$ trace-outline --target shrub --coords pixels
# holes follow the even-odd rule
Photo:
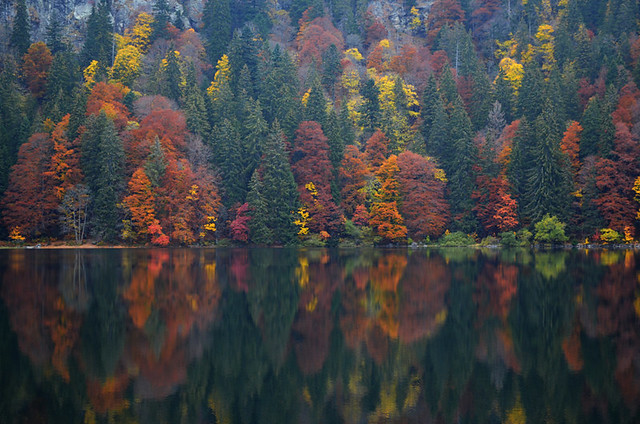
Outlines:
[[[499,234],[500,240],[500,244],[504,247],[516,247],[520,245],[520,243],[516,238],[516,233],[514,232],[504,232]]]
[[[459,232],[447,233],[440,239],[440,245],[445,247],[452,246],[467,246],[475,244],[475,240],[470,236],[458,231]]]
[[[569,239],[565,234],[564,229],[566,225],[560,221],[556,216],[551,216],[548,214],[542,218],[542,220],[535,224],[535,241],[543,243],[561,243],[565,242]]]
[[[614,230],[609,228],[605,228],[600,230],[600,240],[605,243],[614,243],[622,241],[622,237],[621,234]]]

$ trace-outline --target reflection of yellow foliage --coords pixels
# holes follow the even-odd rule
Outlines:
[[[381,385],[380,392],[380,402],[373,414],[372,418],[385,419],[393,418],[397,416],[396,397],[397,382],[384,381]]]
[[[507,412],[507,416],[504,424],[526,424],[526,412],[523,407],[520,394],[519,392],[517,395],[516,401],[513,407]]]
[[[228,410],[224,407],[222,403],[215,400],[213,396],[210,396],[208,400],[208,405],[216,419],[216,422],[222,424],[227,424],[232,422],[231,417]]]
[[[318,300],[317,296],[314,295],[310,301],[309,301],[305,307],[306,311],[309,312],[313,312],[317,306]]]
[[[560,253],[538,253],[535,257],[535,268],[541,275],[547,279],[553,279],[566,269],[566,255],[564,251]]]
[[[634,303],[634,309],[637,316],[640,317],[640,291],[636,292],[636,297]]]
[[[296,269],[296,275],[298,279],[298,283],[301,288],[305,288],[308,284],[309,280],[309,263],[307,258],[303,256],[299,258],[299,265]]]
[[[312,405],[312,401],[310,393],[308,386],[306,386],[303,388],[302,395],[303,399],[307,404]]]
[[[93,412],[93,408],[89,405],[88,404],[85,408],[84,413],[84,421],[83,419],[84,424],[94,424],[97,422],[96,419],[96,415],[94,410]]]
[[[619,263],[622,258],[621,253],[618,251],[602,251],[600,258],[600,261],[602,265],[607,266],[615,265],[615,264]]]
[[[436,318],[435,316],[435,321],[438,326],[444,324],[444,323],[446,320],[448,313],[447,309],[445,307],[444,309],[437,313]]]
[[[205,272],[209,281],[211,281],[215,280],[216,272],[216,263],[215,261],[211,262],[213,263],[205,264]]]

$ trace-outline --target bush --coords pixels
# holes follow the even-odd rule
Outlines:
[[[497,238],[492,236],[487,236],[480,242],[480,246],[484,246],[482,247],[489,246],[495,246],[499,244],[500,242],[501,241]]]
[[[504,247],[516,247],[520,245],[520,243],[516,238],[516,233],[514,232],[504,232],[499,234],[500,240],[500,244]]]
[[[525,229],[522,229],[517,232],[516,236],[518,241],[519,241],[520,246],[527,246],[531,244],[531,239],[533,235],[529,230]]]
[[[542,220],[535,224],[535,241],[543,243],[563,243],[569,239],[565,234],[564,229],[566,225],[560,221],[556,216],[551,216],[547,213]]]
[[[602,242],[607,243],[614,243],[622,241],[622,237],[621,234],[614,230],[609,228],[605,228],[600,230],[600,238]]]
[[[475,244],[475,240],[470,236],[458,231],[458,232],[449,233],[445,233],[445,234],[440,240],[440,245],[445,247],[454,246],[469,246]]]

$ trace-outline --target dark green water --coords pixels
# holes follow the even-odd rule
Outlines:
[[[640,421],[640,254],[629,251],[558,251],[552,252],[455,250],[318,250],[244,249],[114,250],[0,250],[2,284],[0,288],[0,423],[380,423],[631,423]]]

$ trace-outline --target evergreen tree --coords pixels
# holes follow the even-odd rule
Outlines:
[[[327,110],[327,103],[320,83],[316,80],[312,86],[307,100],[307,104],[305,108],[305,116],[304,120],[317,122],[324,127],[326,123],[327,115],[326,108]]]
[[[110,4],[105,0],[99,0],[93,5],[92,12],[87,21],[87,28],[85,42],[81,56],[81,63],[82,67],[88,66],[92,60],[98,61],[103,71],[111,65],[114,51],[113,38],[113,28],[110,15]]]
[[[560,150],[560,141],[562,137],[562,133],[552,101],[547,100],[541,114],[534,123],[535,138],[536,142],[532,149],[532,165],[527,174],[527,188],[524,201],[524,211],[527,218],[532,222],[537,222],[546,214],[558,217],[561,221],[566,222],[568,218],[572,188],[572,181],[568,157]]]
[[[340,61],[341,61],[341,56],[335,44],[331,44],[327,50],[322,54],[322,83],[326,90],[331,94],[335,91],[333,89],[342,69]]]
[[[544,104],[544,80],[540,68],[535,60],[531,60],[524,65],[524,73],[521,86],[518,94],[517,107],[519,116],[525,116],[529,122],[534,122],[541,112]]]
[[[176,101],[180,101],[182,97],[181,83],[182,79],[182,74],[180,66],[178,53],[171,47],[167,53],[166,58],[166,64],[162,63],[160,71],[160,93],[165,96]]]
[[[242,89],[246,90],[248,95],[254,98],[258,98],[258,92],[260,77],[259,63],[260,45],[255,34],[251,28],[247,26],[240,31],[237,31],[229,45],[228,54],[232,89],[236,94]],[[245,81],[241,84],[240,77],[244,66],[248,67],[249,81]],[[291,81],[286,82],[291,84]]]
[[[120,225],[120,215],[117,206],[124,188],[124,149],[122,141],[116,131],[113,121],[106,116],[105,112],[101,111],[99,115],[90,116],[87,121],[87,126],[82,139],[82,165],[87,184],[91,192],[91,202],[92,218],[91,223],[92,233],[101,240],[112,241],[118,237],[118,229]]]
[[[183,97],[182,102],[186,117],[187,123],[187,127],[191,132],[204,138],[209,134],[210,130],[204,96],[197,83],[196,78],[194,65],[192,63],[187,72],[186,81],[186,85]]]
[[[52,14],[50,22],[47,28],[46,43],[52,54],[55,55],[60,52],[61,52],[67,48],[62,39],[63,28],[60,22],[58,15],[54,12]]]
[[[205,5],[203,12],[203,33],[205,40],[205,44],[210,63],[216,64],[220,57],[227,51],[227,47],[232,38],[231,13],[229,0],[208,0]]]
[[[162,183],[163,178],[166,170],[167,164],[163,148],[158,137],[156,136],[154,141],[151,145],[149,154],[144,165],[144,172],[151,183],[153,187],[159,187]]]
[[[609,109],[606,105],[604,101],[597,96],[593,96],[589,101],[580,121],[583,128],[580,147],[580,155],[582,159],[589,156],[595,155],[605,157],[610,153],[613,147],[614,134],[615,130]]]
[[[223,199],[226,206],[230,207],[238,203],[243,203],[246,193],[243,162],[243,154],[240,138],[235,124],[226,118],[221,125],[215,127],[212,134],[213,143],[214,159],[218,168],[221,172],[224,191]]]
[[[298,209],[298,195],[297,188],[285,148],[284,135],[276,120],[266,140],[263,158],[259,171],[262,188],[261,195],[265,202],[266,209],[265,226],[273,233],[272,244],[289,244],[295,242],[296,228],[293,222],[295,213]]]
[[[472,211],[473,207],[472,194],[474,190],[474,178],[472,170],[476,157],[471,122],[459,97],[454,103],[449,115],[450,143],[451,154],[448,162],[444,162],[445,168],[449,182],[450,200],[454,229],[470,233],[476,231],[477,224]]]
[[[515,118],[514,114],[515,100],[515,92],[512,85],[510,83],[506,78],[504,71],[500,70],[494,84],[494,89],[496,101],[500,102],[505,115],[506,122],[512,122]]]
[[[265,78],[262,84],[259,97],[265,119],[269,125],[277,119],[287,138],[291,139],[301,119],[301,111],[298,93],[298,80],[295,66],[287,52],[276,46],[272,52],[268,67],[265,73]]]
[[[153,11],[154,19],[152,25],[151,41],[161,38],[169,38],[167,28],[170,22],[170,11],[169,6],[167,0],[155,0],[153,6]]]
[[[528,183],[527,177],[531,174],[530,170],[534,165],[533,147],[535,143],[534,135],[529,122],[526,118],[521,118],[518,130],[514,137],[512,151],[510,161],[507,168],[507,175],[513,189],[513,194],[518,200],[519,213],[521,222],[526,225],[531,224],[525,215],[525,208]]]
[[[246,187],[249,183],[252,176],[258,166],[264,150],[265,140],[269,131],[268,125],[263,117],[261,106],[259,101],[251,99],[247,99],[242,106],[242,118],[240,121],[240,136],[242,149],[243,183]]]
[[[435,113],[437,105],[435,104],[439,101],[441,102],[440,96],[437,90],[437,85],[436,80],[433,74],[431,74],[427,82],[422,98],[422,105],[421,110],[422,124],[421,131],[425,146],[426,152],[430,151],[428,145],[431,129],[435,122]]]
[[[364,129],[364,134],[366,138],[375,131],[378,126],[381,115],[380,109],[379,96],[380,93],[378,88],[375,84],[374,80],[369,79],[362,85],[361,93],[363,100],[362,106],[360,111],[361,113],[361,121],[360,123]]]
[[[10,43],[16,50],[19,57],[22,57],[27,51],[31,43],[30,38],[30,22],[28,12],[26,7],[25,0],[18,0],[16,4],[16,15],[14,19],[11,35]]]
[[[47,77],[46,92],[46,104],[47,116],[57,122],[65,114],[69,112],[73,103],[72,99],[74,90],[81,78],[80,67],[76,55],[73,51],[65,49],[57,53],[54,57]],[[58,111],[58,116],[53,113],[54,109]]]
[[[264,186],[261,180],[258,170],[255,170],[251,179],[247,196],[247,202],[251,208],[249,225],[250,237],[252,243],[263,245],[268,245],[273,243],[274,239],[273,231],[267,225],[267,217],[269,213],[266,201],[263,194],[264,190]]]
[[[0,193],[6,189],[11,166],[16,162],[18,150],[22,143],[26,141],[29,136],[30,123],[27,111],[26,96],[22,94],[18,80],[15,61],[7,57],[3,64],[0,74]]]

